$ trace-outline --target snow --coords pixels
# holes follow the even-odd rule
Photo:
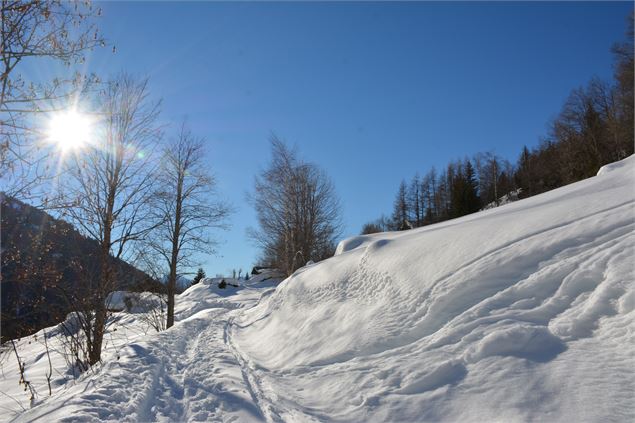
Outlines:
[[[522,192],[522,188],[518,188],[504,195],[497,200],[489,203],[483,207],[483,210],[499,207],[506,204],[519,200],[519,197]]]
[[[146,312],[160,304],[161,298],[158,294],[147,292],[142,293],[122,291],[114,291],[107,296],[105,303],[108,309],[114,311],[121,311],[125,310],[129,312],[138,313]]]
[[[3,359],[0,405],[5,412],[0,418],[24,421],[70,417],[81,420],[142,421],[634,421],[635,417],[635,236],[635,156],[601,168],[598,176],[534,197],[442,223],[408,231],[359,236],[341,242],[334,257],[302,268],[278,285],[277,280],[260,277],[221,290],[211,279],[193,286],[177,298],[176,325],[160,334],[144,328],[140,313],[115,313],[120,330],[111,333],[102,365],[73,381],[58,358],[53,397],[45,396],[42,382],[47,362],[39,341],[20,340],[20,347],[27,359],[27,375],[41,388],[32,409],[17,383],[15,358]],[[59,337],[51,329],[49,342],[54,345]]]
[[[253,401],[249,386],[244,383],[242,366],[226,342],[226,332],[231,316],[228,311],[255,305],[266,291],[272,289],[277,281],[271,280],[254,288],[250,285],[220,289],[214,284],[198,283],[177,297],[175,311],[176,325],[158,334],[150,325],[143,312],[135,307],[130,311],[114,313],[105,338],[106,343],[102,364],[75,379],[63,356],[61,325],[46,330],[53,364],[53,396],[49,398],[45,377],[48,366],[43,340],[44,331],[19,341],[18,349],[25,364],[27,378],[37,390],[38,396],[33,408],[29,407],[29,397],[18,383],[19,376],[12,350],[2,352],[0,409],[7,411],[0,420],[32,421],[37,420],[55,421],[70,417],[79,420],[119,421],[216,421],[237,419],[241,421],[264,420],[262,413]],[[154,294],[117,292],[112,295],[114,302],[125,297],[147,299],[157,298]]]

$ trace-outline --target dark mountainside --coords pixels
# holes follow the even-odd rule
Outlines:
[[[0,314],[2,342],[24,336],[62,321],[91,287],[99,274],[99,246],[96,242],[83,236],[68,223],[54,218],[45,212],[1,193],[1,297]],[[162,291],[164,286],[133,266],[121,260],[112,258],[119,283],[118,289],[134,291]]]

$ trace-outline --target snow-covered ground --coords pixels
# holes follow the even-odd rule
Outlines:
[[[116,338],[121,346],[107,350],[103,366],[57,388],[50,399],[42,393],[32,409],[12,384],[18,385],[11,359],[3,364],[2,391],[23,401],[24,412],[4,394],[0,406],[21,412],[1,414],[0,419],[35,420],[80,419],[150,421],[513,421],[635,421],[635,156],[601,169],[599,176],[540,195],[451,221],[409,231],[355,237],[341,242],[335,257],[301,269],[274,289],[274,283],[222,290],[205,283],[190,288],[177,299],[177,324],[163,333],[143,333],[138,315],[120,313],[137,332]],[[26,340],[31,362],[27,361],[27,377],[44,375],[44,358]]]
[[[204,280],[177,297],[174,328],[158,333],[153,327],[153,314],[143,313],[137,305],[129,312],[114,313],[106,335],[103,364],[75,379],[66,362],[59,327],[50,328],[18,341],[18,352],[25,363],[26,377],[38,393],[32,408],[29,401],[30,393],[18,384],[19,374],[13,350],[8,348],[2,352],[0,379],[0,421],[58,421],[67,418],[71,420],[152,421],[205,421],[232,420],[249,421],[255,418],[263,419],[261,411],[253,401],[249,386],[243,380],[243,369],[234,352],[227,344],[226,332],[231,316],[242,307],[253,307],[264,293],[273,290],[279,281],[255,278],[253,282],[245,282],[239,287],[229,286],[222,290],[210,279]],[[49,371],[49,363],[43,343],[46,331],[53,370],[52,384],[53,396],[49,397],[46,375]],[[119,292],[112,296],[111,304],[124,303],[123,298],[128,295],[143,300],[154,297],[150,295],[128,294]]]

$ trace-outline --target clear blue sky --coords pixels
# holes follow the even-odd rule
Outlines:
[[[359,3],[213,3],[102,3],[104,15],[99,24],[106,39],[117,47],[114,55],[108,48],[94,52],[88,67],[104,76],[123,70],[150,77],[152,94],[164,100],[163,119],[176,122],[186,115],[195,133],[208,140],[207,159],[219,181],[221,193],[238,209],[231,219],[232,230],[216,234],[222,241],[218,256],[202,257],[208,275],[251,266],[258,253],[245,236],[246,227],[255,225],[255,213],[245,199],[245,193],[252,188],[254,174],[269,162],[268,137],[272,131],[297,146],[305,158],[323,167],[333,179],[342,201],[346,237],[358,233],[363,223],[389,212],[400,179],[479,151],[493,151],[515,162],[522,145],[535,146],[571,89],[586,83],[594,75],[607,79],[612,77],[610,45],[623,39],[631,3],[499,3]]]

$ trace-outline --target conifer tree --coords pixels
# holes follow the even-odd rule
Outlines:
[[[192,285],[194,285],[198,283],[203,279],[204,279],[206,275],[203,269],[201,268],[199,268],[195,277],[193,278]]]
[[[478,183],[475,176],[475,172],[473,167],[470,161],[466,159],[465,164],[464,178],[466,183],[465,188],[464,197],[466,214],[473,213],[480,209],[480,201],[478,193]]]

